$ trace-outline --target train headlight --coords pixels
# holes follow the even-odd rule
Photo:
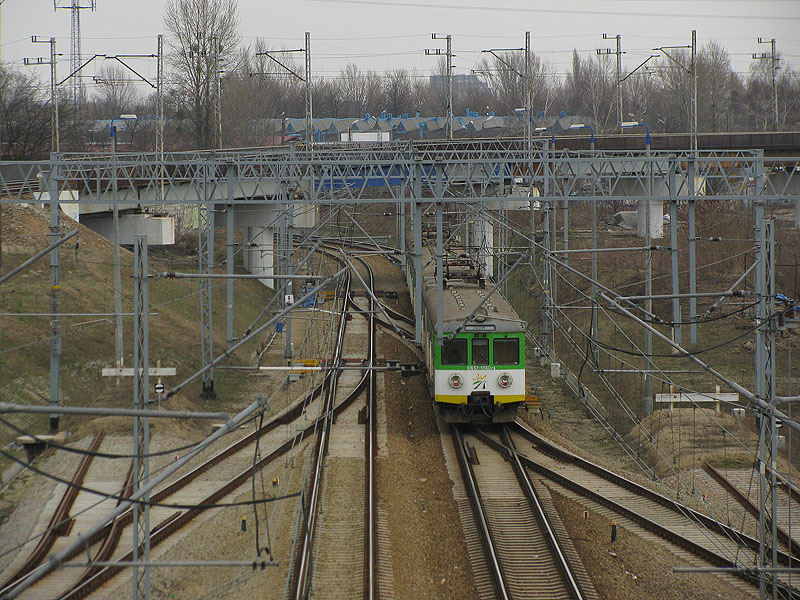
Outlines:
[[[508,373],[504,373],[499,376],[497,380],[498,384],[501,388],[508,388],[513,382],[512,376]]]
[[[448,380],[450,386],[455,389],[458,389],[462,387],[464,381],[461,375],[456,373],[451,375]]]

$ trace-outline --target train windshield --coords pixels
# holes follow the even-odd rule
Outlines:
[[[515,365],[519,364],[519,340],[516,338],[498,338],[494,340],[493,349],[494,365]]]
[[[486,338],[473,338],[472,343],[472,364],[477,365],[489,365],[489,340]]]
[[[467,365],[467,339],[455,339],[445,339],[441,349],[442,363],[444,365]]]

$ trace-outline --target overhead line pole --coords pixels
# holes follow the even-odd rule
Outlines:
[[[160,181],[158,186],[159,196],[159,200],[164,201],[164,190],[165,186],[164,177],[164,132],[165,128],[164,109],[164,64],[163,41],[163,35],[159,34],[157,38],[157,114],[156,137],[156,152],[160,163],[158,167]]]
[[[50,407],[57,407],[60,403],[60,360],[62,352],[61,320],[58,315],[60,311],[60,246],[55,246],[50,254],[50,282],[51,286],[50,297],[50,305],[53,316],[50,321]],[[49,235],[54,243],[60,236],[59,179],[58,165],[53,161],[49,172],[48,185],[50,208]],[[53,412],[50,417],[50,433],[56,433],[59,428],[59,415]]]
[[[213,45],[214,61],[215,101],[216,139],[216,147],[220,149],[223,147],[222,128],[221,85],[221,38],[215,35],[212,40]]]
[[[690,140],[691,148],[687,171],[688,198],[688,238],[689,260],[689,291],[693,296],[697,291],[696,256],[696,174],[698,154],[697,63],[697,53],[696,30],[692,30],[691,43],[687,46],[667,46],[655,48],[652,50],[662,52],[667,58],[684,71],[690,75],[690,109],[689,122],[691,131]],[[695,297],[690,296],[689,305],[690,312],[689,316],[690,344],[697,344],[697,302]],[[680,61],[671,55],[666,49],[685,48],[691,49],[690,64],[688,68]]]
[[[313,144],[313,103],[311,83],[312,71],[310,37],[310,32],[305,32],[305,108],[306,130],[306,137],[308,142]]]
[[[779,63],[780,59],[777,55],[776,50],[776,42],[775,37],[769,40],[759,37],[757,41],[760,44],[770,44],[771,50],[769,54],[765,53],[753,53],[751,57],[755,60],[770,60],[770,65],[771,83],[772,93],[773,123],[774,131],[778,131],[779,125],[778,97],[777,94],[777,69],[780,68]]]
[[[38,65],[49,65],[51,72],[50,99],[51,107],[51,152],[60,152],[58,99],[57,92],[57,66],[56,37],[51,37],[48,39],[40,39],[40,36],[31,36],[31,43],[50,43],[50,61],[45,61],[42,57],[32,58],[24,58],[23,62],[25,66]]]
[[[453,104],[452,81],[452,74],[453,66],[452,61],[453,57],[452,48],[452,34],[444,34],[432,33],[431,36],[432,40],[446,39],[446,52],[439,48],[435,49],[425,49],[425,56],[440,56],[445,55],[447,58],[447,138],[453,140]]]
[[[691,125],[692,129],[692,149],[695,159],[697,158],[698,148],[698,112],[697,89],[697,51],[696,30],[692,30],[691,39],[691,71],[692,105]],[[692,318],[695,318],[693,313]],[[694,188],[694,181],[692,185]]]
[[[134,452],[133,481],[133,493],[141,492],[140,498],[143,502],[133,504],[133,573],[132,580],[134,600],[150,600],[150,550],[151,542],[149,493],[146,488],[150,478],[149,459],[150,432],[148,416],[142,414],[135,416],[133,424]],[[149,407],[149,290],[147,258],[147,235],[136,235],[134,263],[135,261],[134,327],[134,411],[146,411]],[[146,564],[142,567],[137,564],[140,560]]]
[[[269,52],[258,52],[255,56],[265,56],[283,69],[285,73],[294,77],[298,80],[305,83],[305,109],[306,131],[306,142],[310,144],[313,143],[313,103],[311,83],[312,73],[310,36],[310,32],[305,32],[305,43],[304,48],[287,50],[281,50],[282,53],[292,53],[305,52],[304,69],[304,76],[302,76],[276,58]],[[270,73],[259,73],[259,75],[270,75]]]
[[[690,45],[674,46],[665,46],[653,48],[653,50],[662,52],[666,57],[690,76],[690,112],[689,119],[691,152],[696,159],[698,150],[697,135],[697,57],[696,30],[692,30]],[[685,64],[674,57],[667,51],[669,49],[690,49],[690,64],[688,68]],[[642,63],[640,67],[650,60],[651,56]]]
[[[622,87],[623,78],[622,77],[622,64],[621,60],[623,52],[621,48],[621,34],[611,35],[603,32],[602,36],[603,40],[616,39],[616,51],[612,51],[610,48],[598,49],[596,51],[597,55],[604,55],[616,54],[616,60],[617,104],[617,126],[621,127],[623,120]]]
[[[532,68],[531,45],[531,31],[525,31],[525,69],[526,91],[526,104],[525,109],[526,117],[526,147],[528,155],[528,168],[529,178],[528,193],[530,200],[530,237],[529,254],[531,270],[531,280],[535,279],[535,221],[534,198],[533,192],[534,188],[533,132],[532,113]]]

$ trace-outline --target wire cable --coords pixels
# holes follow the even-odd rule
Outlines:
[[[97,458],[115,459],[132,458],[138,455],[132,454],[121,454],[107,453],[96,451],[94,452],[63,444],[58,444],[51,441],[38,437],[38,435],[20,428],[4,418],[0,417],[0,423],[22,435],[32,437],[35,441],[55,450],[61,450],[70,453],[85,456],[91,456]],[[198,445],[199,441],[191,444],[138,456],[154,457],[168,455],[190,449]]]
[[[126,502],[143,506],[173,508],[184,510],[201,510],[232,507],[251,506],[255,504],[264,504],[300,496],[301,492],[295,492],[270,498],[237,502],[206,504],[199,503],[195,504],[161,503],[130,498],[117,494],[110,493],[83,486],[44,471],[16,457],[0,448],[0,454],[39,475],[72,488],[107,499],[115,500],[119,502]]]

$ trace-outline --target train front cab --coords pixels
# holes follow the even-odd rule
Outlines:
[[[463,333],[444,340],[441,347],[434,344],[436,364],[434,379],[435,402],[446,422],[511,422],[516,419],[517,409],[525,400],[525,353],[524,332],[514,333]]]

